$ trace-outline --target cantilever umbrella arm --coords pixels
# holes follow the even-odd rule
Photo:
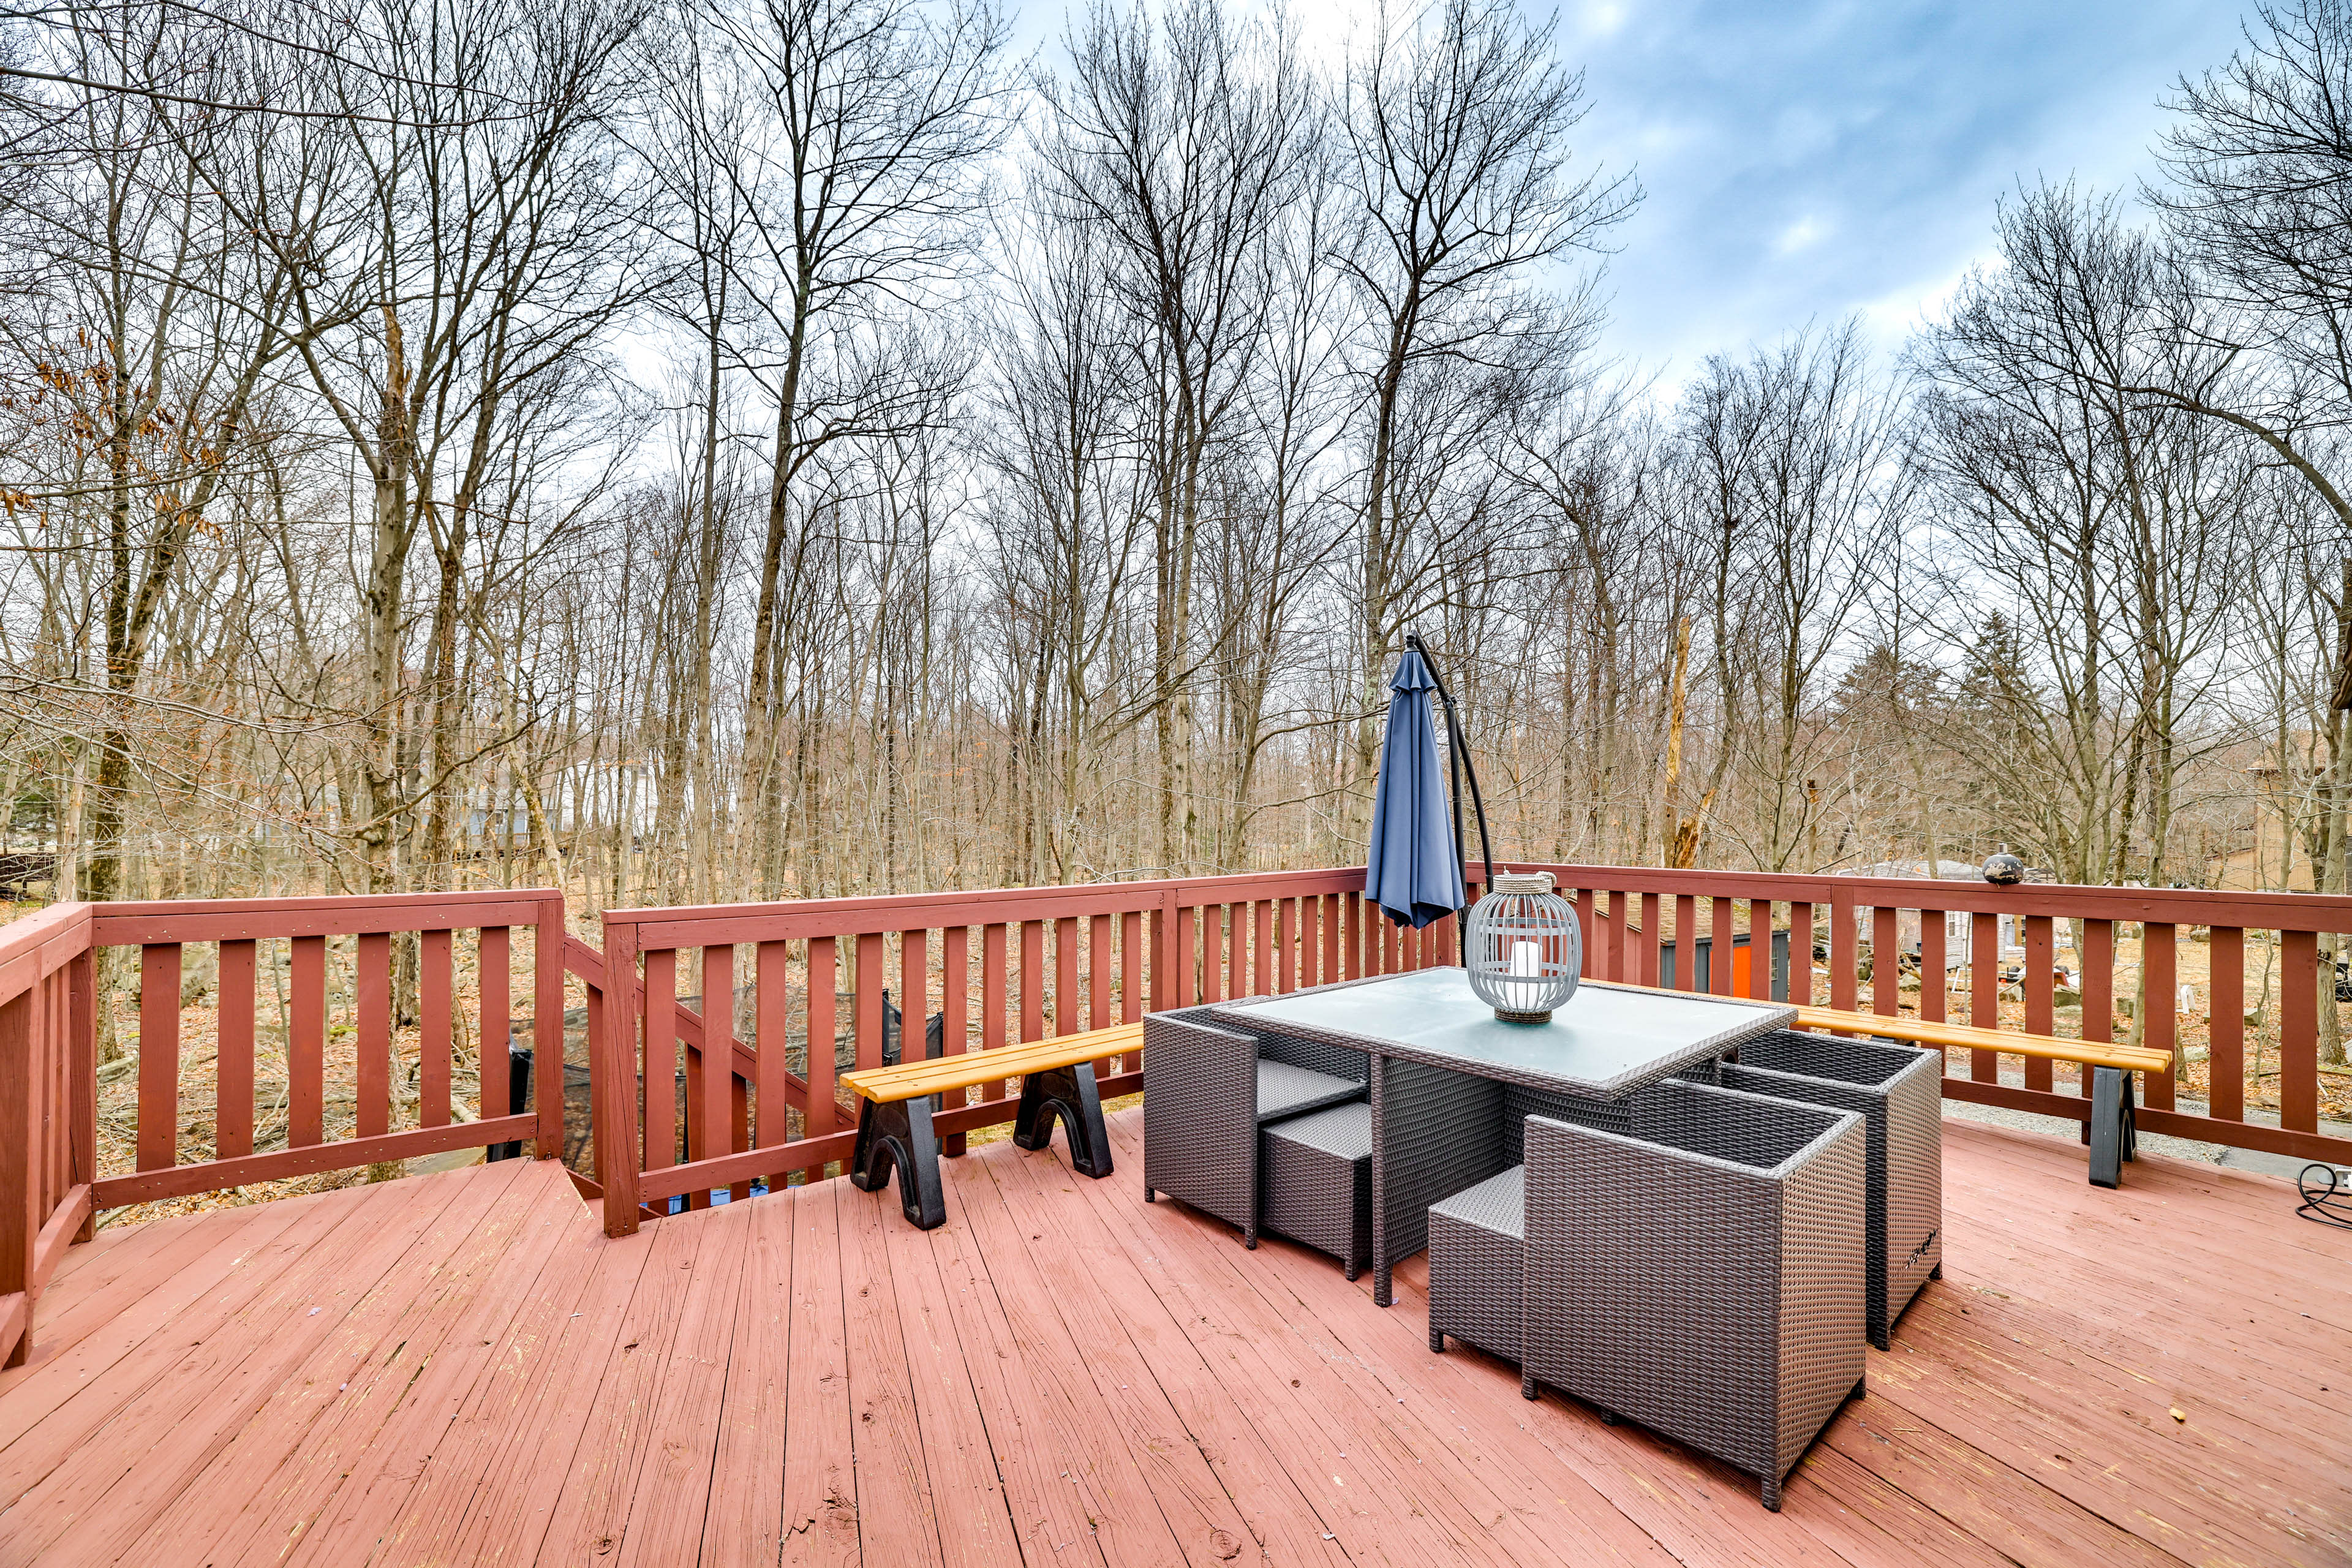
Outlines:
[[[1407,633],[1405,645],[1420,654],[1432,677],[1446,718],[1449,754],[1454,773],[1453,824],[1456,861],[1465,858],[1459,801],[1465,770],[1480,839],[1485,878],[1483,887],[1491,892],[1494,878],[1491,852],[1482,795],[1475,775],[1475,763],[1465,744],[1454,699],[1425,644],[1417,633]]]

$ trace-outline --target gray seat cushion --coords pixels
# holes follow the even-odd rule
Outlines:
[[[1524,1240],[1524,1166],[1513,1166],[1485,1181],[1455,1194],[1431,1206],[1430,1213],[1515,1241]]]
[[[1370,1104],[1360,1100],[1292,1117],[1265,1130],[1264,1136],[1345,1161],[1369,1161],[1371,1148]]]
[[[1279,1062],[1260,1059],[1256,1067],[1256,1116],[1262,1122],[1359,1099],[1367,1091],[1363,1083]]]

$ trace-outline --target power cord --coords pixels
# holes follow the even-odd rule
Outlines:
[[[2296,1212],[2301,1217],[2339,1228],[2352,1229],[2352,1191],[2342,1190],[2338,1172],[2331,1165],[2315,1163],[2306,1165],[2298,1177],[2298,1186],[2303,1201]],[[2325,1182],[2315,1180],[2315,1173]]]

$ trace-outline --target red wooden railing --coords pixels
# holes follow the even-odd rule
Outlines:
[[[644,1028],[645,1007],[604,1010],[594,1049],[597,1145],[608,1232],[625,1234],[676,1196],[704,1205],[714,1189],[815,1174],[853,1152],[854,1114],[837,1094],[835,1050],[809,1049],[805,1073],[761,1073],[794,1039],[822,1047],[838,1038],[841,970],[852,972],[847,1008],[857,1068],[882,1062],[886,988],[901,1009],[908,1051],[919,1052],[926,1018],[941,1015],[943,1051],[982,1050],[1131,1021],[1155,1010],[1453,960],[1451,921],[1406,933],[1366,916],[1360,868],[1094,885],[607,912],[604,958],[610,972],[641,973],[645,995],[677,997],[682,955],[698,952],[703,997],[738,995],[737,976],[748,979],[749,1039],[730,1033],[731,1071],[713,1075],[704,1066],[706,1019],[672,1001],[670,1030]],[[985,1086],[978,1101],[946,1107],[933,1122],[953,1154],[970,1129],[1011,1120],[1016,1108],[1002,1080]],[[1141,1089],[1140,1052],[1112,1060],[1100,1085],[1106,1099]],[[688,1086],[682,1127],[667,1094],[646,1095],[641,1119],[635,1085],[674,1082],[682,1041]]]
[[[543,1158],[560,1152],[562,1114],[560,1069],[550,1073],[535,1113],[512,1113],[507,1103],[510,933],[518,927],[534,931],[534,1052],[537,1061],[560,1065],[562,1055],[564,910],[556,889],[92,905],[90,945],[141,948],[137,1171],[97,1183],[99,1208],[526,1139]],[[218,1058],[215,1159],[179,1163],[179,1033],[185,946],[206,942],[218,944]],[[287,1147],[254,1152],[255,989],[260,941],[288,942]],[[329,1140],[324,1124],[330,937],[354,937],[355,1130],[352,1137]],[[478,933],[482,1087],[478,1121],[456,1121],[450,1091],[455,941],[465,931]],[[394,1130],[392,963],[394,933],[418,933],[419,1126]]]
[[[2179,945],[2201,938],[2208,949],[2209,1101],[2201,1113],[2179,1103],[2175,1073],[2150,1077],[2137,1118],[2141,1129],[2304,1159],[2352,1163],[2352,1140],[2319,1129],[2319,935],[2352,931],[2352,897],[2036,884],[2000,888],[1979,882],[1559,866],[1550,868],[1576,900],[1585,926],[1588,974],[1655,984],[1661,977],[1660,943],[1685,931],[1726,954],[1738,935],[1752,935],[1748,990],[1763,996],[1770,984],[1768,933],[1777,922],[1790,932],[1790,994],[1804,1000],[1824,984],[1829,1006],[1854,1010],[1867,992],[1868,1010],[1895,1016],[1905,1002],[1897,967],[1874,961],[1897,950],[1903,912],[1918,914],[1917,1016],[1948,1020],[1948,963],[1967,966],[1966,1023],[2001,1027],[1999,934],[2004,916],[2021,941],[2021,1028],[2053,1035],[2058,922],[2080,922],[2081,1037],[2111,1040],[2117,1002],[2131,1000],[2142,1020],[2141,1042],[2162,1050],[2177,1048]],[[1974,1049],[1946,1064],[1945,1096],[2087,1121],[2090,1075],[2048,1062]],[[2259,933],[2275,953],[2278,1126],[2247,1120],[2246,956],[2250,933]],[[2137,984],[2117,990],[2118,939],[2141,941]],[[1712,963],[1709,989],[1730,994],[1736,965]],[[1860,954],[1862,913],[1868,914],[1873,965],[1865,982]],[[1965,916],[1968,938],[1953,951],[1945,915]],[[1697,965],[1680,963],[1675,980],[1689,989]],[[1828,962],[1817,966],[1812,951],[1825,940]]]
[[[566,972],[586,989],[595,1146],[608,1230],[624,1233],[675,1199],[819,1173],[851,1152],[854,1123],[837,1086],[835,1043],[845,1022],[856,1066],[880,1062],[886,987],[900,1002],[910,1050],[937,1012],[947,1052],[988,1048],[1132,1020],[1151,1010],[1454,961],[1452,922],[1402,933],[1366,908],[1355,869],[607,913],[604,953],[565,934],[561,896],[550,889],[367,898],[61,905],[0,928],[0,1347],[22,1360],[40,1286],[96,1212],[124,1204],[526,1138],[547,1158],[563,1143],[562,1024]],[[1552,866],[1584,923],[1587,974],[1644,983],[1695,984],[1696,942],[1725,956],[1748,934],[1754,963],[1710,962],[1709,988],[1770,994],[1769,932],[1787,931],[1791,994],[1844,1007],[1948,1018],[1947,959],[1967,963],[1966,1022],[2000,1026],[2000,923],[2007,917],[2023,951],[2017,1024],[2053,1034],[2058,922],[2079,922],[2083,1036],[2110,1038],[2117,1002],[2137,996],[2145,1044],[2173,1047],[2180,944],[2206,944],[2210,1099],[2200,1112],[2167,1073],[2147,1083],[2142,1128],[2296,1157],[2352,1163],[2352,1141],[2321,1128],[2319,936],[2352,931],[2349,898]],[[141,948],[135,1171],[98,1175],[94,952],[109,945]],[[180,1163],[180,975],[187,944],[219,944],[216,1157]],[[256,943],[289,943],[289,1145],[253,1152]],[[1947,1096],[2086,1121],[2087,1086],[2047,1061],[1963,1050],[1946,1065]],[[354,1136],[328,1141],[322,1119],[328,938],[357,937],[354,1008],[359,1096]],[[449,1095],[453,942],[478,931],[484,1051],[479,1121],[455,1122]],[[419,932],[420,1126],[392,1129],[390,961],[394,933]],[[509,931],[535,928],[536,1113],[509,1114],[503,1060]],[[2252,943],[2274,955],[2276,1125],[2248,1118],[2245,960]],[[953,1152],[970,1130],[1011,1119],[1014,1106],[1001,1080],[937,1118]],[[723,1071],[706,1072],[707,1021],[681,994],[681,964],[704,996],[734,998]],[[1916,994],[1890,979],[1904,911],[1920,911]],[[1140,1089],[1139,1052],[1107,1071],[1106,1096]],[[804,1073],[761,1068],[814,1040]],[[687,1104],[639,1086],[675,1082],[683,1046]],[[646,997],[668,997],[667,1028],[646,1029]],[[2143,947],[2136,980],[2117,954],[2133,939]],[[1948,942],[1946,914],[1964,921],[1966,937]],[[606,1001],[625,972],[628,1005]]]
[[[33,1312],[42,1289],[68,1245],[88,1236],[93,1207],[96,1089],[94,1052],[74,1047],[89,1037],[92,999],[89,905],[60,905],[0,928],[0,1346],[6,1365],[20,1365],[29,1354]]]

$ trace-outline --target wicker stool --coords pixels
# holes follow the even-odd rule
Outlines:
[[[1263,1227],[1340,1258],[1350,1281],[1357,1278],[1370,1258],[1370,1110],[1361,1100],[1320,1110],[1265,1126],[1262,1131]]]
[[[1428,1328],[1431,1352],[1442,1354],[1446,1335],[1516,1363],[1521,1357],[1524,1258],[1524,1169],[1517,1165],[1432,1205],[1428,1211]]]

